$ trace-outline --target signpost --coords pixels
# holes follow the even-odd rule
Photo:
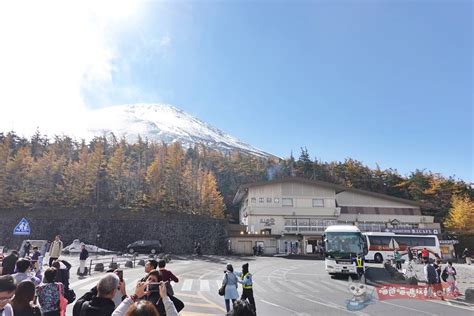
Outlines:
[[[24,218],[22,218],[18,224],[14,229],[13,231],[13,235],[30,235],[31,231],[30,225],[29,225],[28,221]]]

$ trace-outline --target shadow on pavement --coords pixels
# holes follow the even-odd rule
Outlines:
[[[256,257],[248,256],[225,256],[203,255],[200,256],[196,255],[185,255],[187,256],[181,255],[171,255],[172,260],[182,260],[201,261],[213,263],[224,264],[237,260],[248,261],[254,261]]]

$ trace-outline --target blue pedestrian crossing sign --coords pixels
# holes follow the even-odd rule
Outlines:
[[[30,225],[29,225],[28,221],[24,218],[22,218],[20,222],[18,224],[14,229],[13,231],[13,235],[30,235],[31,231]]]

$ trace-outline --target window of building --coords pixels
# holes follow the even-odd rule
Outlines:
[[[275,204],[279,204],[279,198],[274,198],[274,202]]]
[[[293,199],[291,198],[283,198],[282,201],[282,206],[288,206],[292,207],[293,205]]]
[[[251,203],[256,203],[256,198],[254,197],[251,198]]]
[[[305,218],[300,218],[297,220],[298,226],[310,226],[309,223],[309,219]]]
[[[324,199],[312,199],[312,206],[315,207],[324,207]]]
[[[381,223],[358,223],[357,225],[361,231],[372,232],[381,232],[385,230],[385,224]]]
[[[259,198],[259,203],[264,203],[264,198],[262,197]]]
[[[266,202],[268,203],[272,203],[272,198],[268,197],[267,196]]]

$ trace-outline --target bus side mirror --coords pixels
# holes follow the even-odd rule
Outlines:
[[[364,237],[361,237],[361,243],[362,241],[364,255],[367,255],[368,254],[368,250],[367,241]]]

